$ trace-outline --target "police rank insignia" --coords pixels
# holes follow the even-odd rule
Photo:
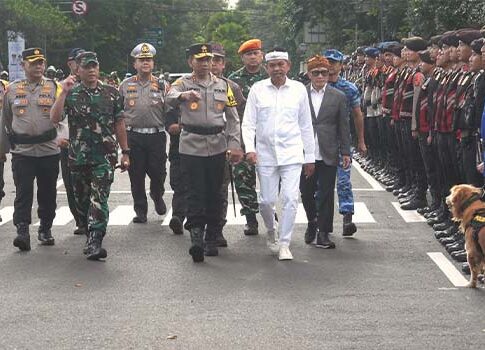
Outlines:
[[[149,49],[148,45],[144,44],[143,46],[142,44],[141,51],[143,53],[149,53],[150,49]]]

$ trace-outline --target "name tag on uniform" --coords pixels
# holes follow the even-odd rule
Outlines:
[[[15,99],[13,104],[16,106],[27,106],[28,104],[28,100],[25,98],[17,98],[19,99]]]
[[[132,85],[134,86],[128,86],[127,88],[127,92],[136,92],[137,90],[136,85]]]
[[[40,97],[38,100],[38,105],[41,106],[52,106],[54,102],[54,100],[52,98],[48,97]]]

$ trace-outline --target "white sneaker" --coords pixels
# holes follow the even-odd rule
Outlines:
[[[293,260],[293,257],[291,251],[290,251],[288,246],[284,245],[281,245],[279,248],[279,259],[280,261],[285,260]]]
[[[273,254],[278,254],[279,250],[279,247],[278,240],[276,237],[275,231],[267,231],[267,246]]]

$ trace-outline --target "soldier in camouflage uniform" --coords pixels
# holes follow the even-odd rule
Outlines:
[[[108,200],[111,184],[113,180],[118,148],[113,134],[116,134],[116,138],[122,149],[121,169],[126,170],[129,166],[129,150],[127,144],[126,128],[122,117],[123,105],[120,94],[114,87],[105,85],[98,81],[99,77],[99,64],[95,52],[84,52],[76,57],[79,67],[80,84],[75,85],[75,77],[70,76],[63,83],[63,91],[53,108],[51,112],[51,118],[54,123],[58,123],[64,110],[68,120],[70,134],[69,157],[69,164],[73,184],[75,191],[76,206],[81,220],[87,229],[88,237],[84,251],[90,261],[106,258],[107,252],[102,246],[102,241],[105,234],[109,215]]]
[[[244,229],[244,235],[258,235],[258,223],[256,218],[256,214],[259,210],[258,202],[256,192],[256,177],[255,166],[250,164],[245,159],[234,167],[234,181],[239,200],[242,206],[240,214],[246,216],[247,223]],[[259,39],[252,39],[243,43],[238,50],[244,65],[243,67],[229,75],[228,78],[236,83],[241,87],[244,96],[247,100],[251,86],[256,82],[268,78],[268,75],[262,64],[263,60],[262,44]],[[239,115],[242,124],[243,114]],[[241,105],[239,109],[244,110]]]

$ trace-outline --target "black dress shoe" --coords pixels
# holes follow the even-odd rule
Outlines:
[[[447,229],[454,224],[449,219],[441,223],[436,223],[438,224],[433,225],[433,230],[438,231],[442,231]]]
[[[38,239],[40,243],[40,245],[48,246],[52,246],[55,244],[55,240],[52,235],[51,230],[46,228],[41,225],[38,230]]]
[[[176,235],[182,235],[183,233],[183,224],[180,218],[176,216],[172,216],[172,217],[169,223],[169,227],[173,232]]]
[[[204,255],[207,256],[218,256],[218,251],[217,242],[215,241],[206,241],[204,245]]]
[[[457,238],[453,235],[453,236],[442,238],[439,239],[439,242],[444,246],[449,245],[447,244],[452,244],[457,242]]]
[[[436,231],[434,234],[436,239],[439,239],[453,236],[456,232],[455,233],[452,229],[453,226],[443,231]]]
[[[421,214],[419,215],[424,215],[426,213],[430,211],[430,207],[426,206],[427,207],[419,208],[417,209],[417,213]]]
[[[25,223],[20,223],[16,225],[17,229],[17,235],[13,242],[13,245],[22,251],[30,251],[31,249],[30,239],[29,228],[29,224]]]
[[[192,256],[193,262],[197,263],[205,261],[204,260],[204,244],[203,240],[204,232],[201,227],[193,227],[190,229],[191,241],[191,246],[189,250],[189,254]]]
[[[446,249],[449,254],[451,254],[455,252],[464,250],[464,246],[463,243],[459,242],[456,243],[451,245],[448,245],[446,248]]]
[[[151,193],[150,192],[150,196],[154,202],[155,210],[156,211],[158,215],[165,215],[167,211],[166,205],[161,194],[159,197],[154,197],[156,196]]]
[[[326,249],[333,249],[336,247],[335,243],[331,241],[329,237],[329,233],[325,232],[319,232],[317,238],[316,247]]]
[[[427,205],[427,201],[424,199],[413,198],[410,202],[402,204],[400,209],[405,210],[415,210],[419,208],[425,207]]]
[[[462,264],[461,269],[464,274],[469,275],[471,274],[470,266],[469,266],[468,262],[466,262]]]
[[[87,231],[88,230],[84,227],[79,226],[79,227],[76,228],[73,233],[75,234],[73,235],[86,235]]]
[[[147,221],[147,217],[146,213],[143,213],[139,211],[135,211],[136,215],[133,219],[133,223],[146,223]]]
[[[307,227],[304,238],[306,244],[310,244],[314,242],[317,232],[317,222],[315,221],[310,221],[312,222],[308,222]]]
[[[216,246],[219,247],[227,247],[228,245],[227,241],[223,235],[223,233],[222,232],[218,232],[216,235]]]
[[[467,260],[467,255],[466,251],[462,250],[463,251],[453,252],[451,256],[458,262],[466,262]]]

